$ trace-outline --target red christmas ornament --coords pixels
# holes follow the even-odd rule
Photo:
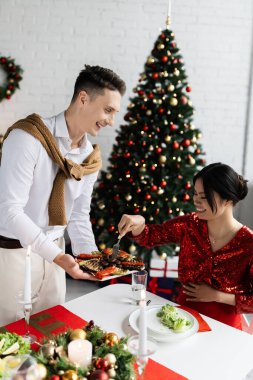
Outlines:
[[[60,380],[60,376],[56,375],[52,375],[50,378],[50,380]]]
[[[152,92],[148,94],[148,98],[151,99],[155,98],[154,97],[154,94]]]
[[[127,143],[128,146],[131,146],[135,143],[131,140],[129,140]]]
[[[168,61],[168,56],[162,56],[161,60],[164,64],[165,63]]]
[[[158,207],[155,212],[155,215],[158,215],[160,211],[160,209]]]
[[[182,175],[178,175],[177,178],[180,180],[183,178]]]
[[[100,188],[98,189],[103,189],[105,186],[106,185],[102,182],[101,182],[98,187]]]
[[[147,131],[148,129],[148,125],[146,124],[144,124],[143,129],[143,131]]]
[[[150,194],[146,194],[145,196],[145,200],[150,200],[151,199],[151,195]]]
[[[158,126],[156,129],[156,132],[160,133],[158,132],[160,132],[160,128]]]
[[[142,141],[142,146],[145,147],[147,143],[144,141],[143,143]]]
[[[160,154],[162,152],[162,148],[161,147],[157,147],[156,149],[156,153]]]
[[[128,181],[129,183],[133,183],[133,178],[129,178]]]
[[[124,158],[130,158],[131,156],[132,155],[128,152],[127,151],[124,155]]]
[[[94,225],[96,224],[96,219],[94,218],[91,219],[91,224]]]
[[[89,379],[90,380],[109,380],[109,375],[104,371],[100,369],[98,369],[94,371],[90,374]]]
[[[136,193],[141,193],[141,188],[137,188],[136,191]]]
[[[186,96],[182,96],[181,99],[181,104],[186,105],[188,102],[188,100]]]
[[[142,96],[144,95],[144,91],[143,90],[139,90],[138,93],[141,97]]]
[[[133,113],[129,112],[125,114],[124,119],[125,121],[129,121],[132,114]]]
[[[172,42],[174,43],[171,43],[172,48],[175,48],[176,47],[176,43]]]
[[[7,60],[5,57],[2,57],[0,61],[0,62],[4,64],[5,62],[6,64]]]
[[[109,362],[107,359],[99,358],[98,358],[95,363],[96,368],[100,369],[105,370],[107,369],[110,363]]]
[[[6,95],[6,99],[8,99],[8,101],[11,97],[11,95]]]
[[[184,194],[182,198],[184,202],[186,202],[190,200],[190,198],[189,194]]]
[[[115,230],[115,226],[114,225],[110,225],[109,227],[108,225],[108,230],[109,232],[113,232]]]
[[[159,76],[159,74],[157,73],[153,73],[152,76],[153,79],[157,79]]]
[[[160,182],[160,186],[163,188],[165,188],[167,184],[168,183],[164,180],[163,180]]]
[[[140,211],[140,209],[139,208],[135,208],[134,210],[134,214],[138,214]]]
[[[185,189],[188,190],[191,188],[191,183],[189,182],[188,181],[185,185]]]
[[[156,185],[152,185],[151,188],[152,193],[153,192],[157,191],[158,187]]]
[[[158,110],[158,111],[160,114],[164,113],[164,108],[160,107]]]
[[[119,195],[116,195],[112,198],[116,201],[119,201],[120,199]]]
[[[171,131],[174,131],[178,129],[176,128],[178,128],[176,124],[173,123],[169,125],[171,126],[169,127]]]
[[[192,90],[193,89],[189,86],[187,86],[186,89],[187,92],[191,92]]]
[[[159,36],[163,39],[165,38],[165,34],[163,33]]]
[[[179,143],[175,141],[175,143],[174,141],[172,146],[174,150],[178,149],[179,147]]]
[[[191,145],[191,140],[189,139],[184,139],[182,142],[182,146],[187,147]]]
[[[148,108],[144,105],[141,105],[141,110],[146,110]]]
[[[150,169],[153,171],[155,171],[156,170],[156,166],[152,165]]]
[[[195,152],[197,155],[201,154],[201,151],[198,147],[195,151]]]

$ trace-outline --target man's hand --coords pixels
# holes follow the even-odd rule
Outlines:
[[[145,225],[145,220],[143,216],[139,215],[130,215],[124,214],[121,219],[118,225],[118,228],[120,236],[123,237],[126,233],[131,232],[135,236],[139,235],[144,229]]]
[[[97,280],[95,277],[87,273],[84,273],[80,268],[78,264],[72,256],[68,254],[60,253],[55,257],[54,262],[55,263],[65,270],[71,277],[75,279],[90,280]]]

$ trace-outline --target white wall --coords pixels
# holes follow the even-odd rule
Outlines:
[[[12,56],[24,69],[24,78],[21,84],[21,90],[15,93],[11,101],[0,102],[0,131],[4,132],[13,121],[31,112],[36,112],[46,117],[65,109],[72,95],[74,81],[84,63],[97,64],[114,69],[127,81],[128,90],[122,104],[122,110],[118,118],[118,124],[122,123],[133,87],[137,84],[138,77],[158,35],[160,28],[164,28],[168,0],[5,0],[0,0],[0,54]],[[206,152],[207,162],[222,161],[231,165],[238,171],[242,171],[245,128],[249,78],[253,15],[253,0],[174,0],[172,4],[172,25],[177,41],[185,60],[186,68],[193,91],[191,95],[196,110],[195,125],[203,131],[202,143]],[[115,129],[108,128],[101,133],[97,140],[102,148],[105,166],[115,135]],[[252,141],[252,124],[249,130]],[[249,179],[253,181],[252,170]]]

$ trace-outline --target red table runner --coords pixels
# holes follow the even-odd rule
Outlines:
[[[211,330],[211,329],[207,322],[205,321],[197,311],[192,309],[185,306],[177,306],[180,308],[186,311],[187,311],[194,316],[197,320],[199,324],[199,327],[198,332],[212,331]]]
[[[30,333],[34,334],[39,340],[44,337],[53,334],[58,334],[69,329],[81,328],[85,326],[87,322],[62,306],[59,305],[32,315],[30,319]],[[149,359],[145,372],[144,380],[163,380],[167,379],[174,380],[188,380],[184,377],[156,362],[151,359]],[[25,334],[25,323],[23,319],[9,324],[0,328],[0,332],[8,331],[23,335]]]

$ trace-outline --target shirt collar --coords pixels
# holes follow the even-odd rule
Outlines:
[[[55,116],[55,137],[68,139],[67,140],[70,146],[71,144],[71,140],[69,134],[65,117],[65,111],[64,111]],[[86,149],[87,145],[87,134],[85,134],[81,144],[79,148],[74,149],[73,151],[81,151]]]

